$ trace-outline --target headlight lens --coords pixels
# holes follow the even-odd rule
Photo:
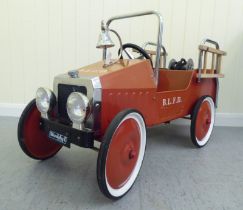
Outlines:
[[[83,122],[89,113],[90,112],[89,99],[83,94],[78,92],[74,92],[70,94],[67,100],[67,112],[69,117],[72,121],[74,123],[78,123],[78,124]]]
[[[41,87],[37,89],[36,96],[36,105],[38,109],[41,113],[46,114],[55,103],[55,97],[52,91],[46,88]]]

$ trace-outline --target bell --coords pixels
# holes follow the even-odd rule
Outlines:
[[[104,49],[105,48],[109,48],[114,46],[114,44],[110,37],[109,32],[109,30],[105,29],[103,30],[102,30],[99,36],[98,43],[97,42],[96,48],[100,48]]]

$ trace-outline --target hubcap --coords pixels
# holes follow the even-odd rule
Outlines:
[[[106,170],[107,180],[112,188],[118,189],[125,185],[127,181],[131,175],[136,164],[138,158],[140,146],[140,137],[141,139],[139,127],[137,123],[134,119],[127,119],[121,123],[116,130],[113,136],[108,152],[107,157]]]
[[[46,134],[40,128],[40,114],[36,107],[33,107],[33,108],[28,115],[24,123],[23,130],[23,135],[24,143],[27,149],[31,154],[32,155],[37,158],[44,159],[54,154],[58,151],[59,151],[62,146],[54,142],[49,140]]]
[[[199,141],[203,140],[204,136],[205,137],[209,130],[211,123],[211,118],[212,116],[210,103],[208,101],[204,101],[201,105],[201,106],[198,112],[196,123],[196,136],[198,140]]]

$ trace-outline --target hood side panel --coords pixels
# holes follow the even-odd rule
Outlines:
[[[139,111],[143,116],[146,124],[150,124],[154,121],[153,118],[155,118],[156,112],[150,112],[156,109],[156,101],[153,99],[156,93],[156,87],[153,76],[153,70],[149,62],[144,60],[137,64],[119,71],[109,74],[101,76],[100,78],[102,86],[102,100],[101,123],[101,132],[103,135],[106,129],[117,114],[122,111],[126,109],[135,109]]]

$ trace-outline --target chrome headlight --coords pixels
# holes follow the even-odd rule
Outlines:
[[[49,109],[53,108],[56,102],[56,99],[54,93],[50,90],[46,88],[41,87],[37,89],[36,96],[36,105],[39,111],[42,115],[43,116],[47,116],[47,113],[51,110]]]
[[[84,121],[88,116],[90,112],[90,108],[89,99],[83,94],[78,92],[74,92],[70,94],[67,100],[67,112],[69,117],[72,121],[72,122],[76,124],[80,124],[84,122]]]

